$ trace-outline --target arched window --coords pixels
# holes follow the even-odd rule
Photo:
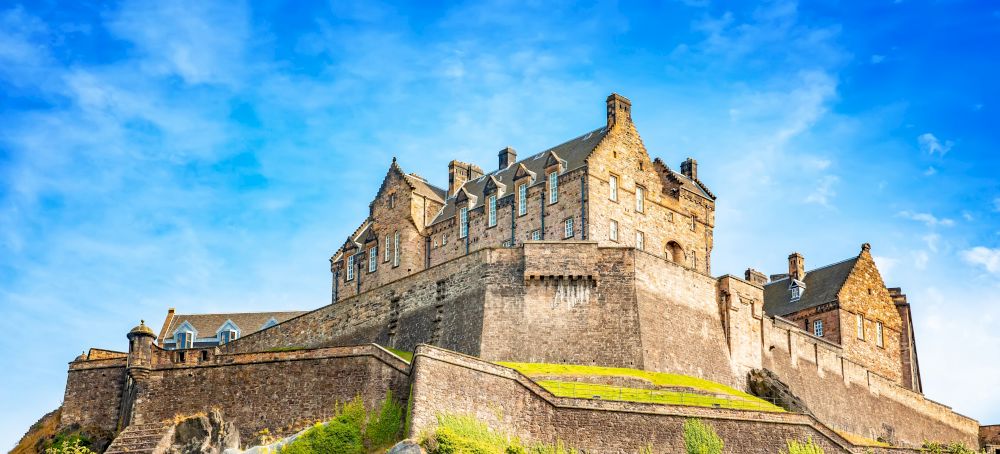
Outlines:
[[[683,249],[680,244],[675,241],[671,241],[666,244],[665,250],[665,255],[668,260],[673,262],[677,264],[684,265],[685,259],[685,255]]]

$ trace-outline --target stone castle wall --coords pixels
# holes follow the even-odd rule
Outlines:
[[[65,427],[77,424],[83,427],[96,427],[110,431],[116,430],[122,393],[125,382],[126,359],[121,357],[89,360],[81,360],[70,363],[63,403],[60,426]]]

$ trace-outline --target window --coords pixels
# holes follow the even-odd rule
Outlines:
[[[857,338],[861,340],[865,340],[864,333],[864,317],[860,314],[856,314],[856,324]]]
[[[876,322],[876,343],[879,348],[884,347],[883,330],[883,326],[882,322]]]
[[[796,301],[800,299],[802,294],[802,287],[796,284],[793,284],[790,289],[791,293],[791,301]]]
[[[635,203],[635,210],[638,212],[644,212],[644,188],[641,186],[636,186],[635,197],[636,198]]]
[[[535,230],[531,232],[531,238],[532,240],[537,241],[541,239],[541,230]]]
[[[394,193],[389,196],[389,206],[390,208],[394,208],[395,206],[395,195]]]
[[[569,238],[574,235],[574,231],[573,218],[567,218],[564,222],[564,238]]]
[[[692,213],[691,220],[690,229],[693,231],[697,230],[696,229],[697,219]]]
[[[468,234],[468,208],[463,206],[460,210],[460,238],[465,238]]]
[[[510,248],[513,247],[513,244],[512,240],[508,238],[509,239],[504,240],[502,244],[502,247],[506,248]]]
[[[610,200],[614,201],[618,201],[618,177],[615,175],[610,175],[609,180],[609,196]]]
[[[394,233],[393,246],[393,266],[399,266],[400,262],[400,234],[398,231]]]
[[[384,247],[383,262],[388,262],[390,257],[389,253],[390,237],[388,234],[386,234],[384,243]]]
[[[610,221],[609,233],[609,237],[611,241],[613,241],[617,242],[618,240],[618,225],[617,221],[613,220]]]
[[[518,187],[518,215],[525,215],[527,210],[527,184],[522,183]]]
[[[815,320],[813,323],[813,327],[814,335],[818,337],[823,337],[823,321],[821,320]]]
[[[644,233],[640,231],[636,231],[636,243],[635,247],[640,250],[644,250]]]
[[[553,204],[558,202],[558,176],[556,172],[553,172],[548,175],[549,197],[549,203]]]
[[[220,344],[225,344],[237,339],[239,335],[237,331],[229,329],[220,332]]]
[[[488,226],[491,227],[496,226],[496,195],[490,195],[488,201]]]
[[[376,271],[377,265],[377,256],[378,258],[377,250],[377,246],[374,246],[369,249],[368,272],[372,272]]]
[[[193,344],[193,333],[189,331],[183,331],[175,333],[175,348],[180,349],[188,348],[192,348]]]
[[[348,257],[347,268],[347,275],[346,280],[349,281],[354,279],[355,257],[354,255]]]

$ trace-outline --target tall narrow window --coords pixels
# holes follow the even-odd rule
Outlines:
[[[638,212],[644,212],[644,195],[645,189],[641,186],[636,186],[635,197],[635,210]]]
[[[615,175],[610,175],[609,180],[609,196],[610,200],[614,201],[618,201],[618,177]]]
[[[823,321],[821,320],[815,320],[813,324],[814,334],[815,336],[819,337],[823,337]]]
[[[636,245],[635,247],[639,250],[644,250],[644,233],[640,231],[636,231]]]
[[[382,244],[384,245],[383,262],[388,262],[390,257],[389,245],[391,244],[390,242],[390,238],[389,234],[386,234],[384,243]]]
[[[609,240],[617,242],[618,240],[618,222],[614,220],[611,220],[609,230]]]
[[[496,195],[490,195],[488,201],[488,226],[492,227],[496,225]]]
[[[558,177],[557,172],[553,172],[548,175],[549,197],[549,203],[552,204],[558,202]]]
[[[460,226],[460,238],[465,238],[468,234],[468,208],[463,206],[460,210],[460,220],[459,218]]]
[[[876,323],[876,342],[878,347],[884,347],[883,330],[883,325],[880,321]]]
[[[856,324],[857,338],[861,340],[865,340],[864,333],[864,319],[862,314],[856,314]]]
[[[353,280],[354,276],[355,260],[355,254],[348,257],[346,274],[347,276],[346,280]]]
[[[541,230],[537,230],[532,231],[531,234],[531,239],[535,241],[537,241],[541,239]]]
[[[400,257],[401,253],[400,248],[400,234],[397,230],[394,234],[393,245],[393,266],[399,266],[400,262]]]
[[[377,250],[377,246],[374,246],[369,249],[368,272],[372,272],[376,271],[377,265],[377,256],[378,258]]]
[[[518,186],[518,215],[525,215],[527,210],[527,184],[523,183]]]
[[[574,229],[573,218],[567,218],[564,222],[564,238],[571,238],[574,234]]]

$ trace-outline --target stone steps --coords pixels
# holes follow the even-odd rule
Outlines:
[[[161,423],[152,423],[150,424],[134,424],[126,427],[112,442],[104,454],[157,454],[165,449],[169,444],[169,438],[173,433],[173,425],[168,425]]]

